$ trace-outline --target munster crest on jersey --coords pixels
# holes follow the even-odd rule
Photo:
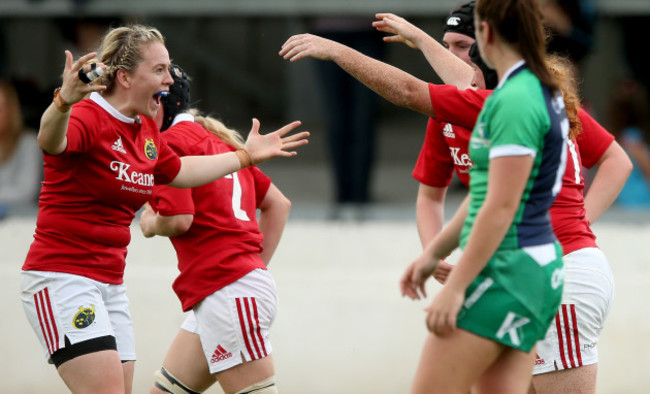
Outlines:
[[[157,148],[154,143],[153,139],[146,139],[144,149],[146,157],[151,160],[155,160],[157,157]]]
[[[84,306],[79,307],[79,311],[75,315],[73,321],[74,328],[81,329],[88,327],[94,322],[95,318],[95,306],[91,304],[91,307],[82,307]]]

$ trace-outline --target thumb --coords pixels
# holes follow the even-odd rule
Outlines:
[[[253,118],[252,121],[252,127],[250,133],[253,134],[259,134],[260,123],[258,119],[257,118]]]

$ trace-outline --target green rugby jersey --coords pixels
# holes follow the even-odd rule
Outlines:
[[[534,164],[512,224],[498,250],[506,250],[545,244],[556,241],[552,228],[548,211],[560,188],[566,162],[566,142],[568,137],[569,125],[563,100],[560,94],[553,95],[525,65],[523,61],[513,67],[486,101],[477,121],[469,143],[470,158],[474,164],[470,170],[470,190],[471,202],[468,209],[468,215],[461,234],[460,244],[463,249],[477,214],[485,200],[488,184],[489,160],[496,157],[530,155],[534,157]]]

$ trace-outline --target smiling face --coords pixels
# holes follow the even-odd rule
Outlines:
[[[125,112],[129,112],[132,114],[124,113],[128,116],[134,116],[138,114],[152,118],[154,119],[161,106],[159,92],[169,90],[169,86],[174,82],[169,72],[169,68],[171,63],[168,52],[164,44],[157,42],[152,42],[144,45],[140,48],[141,52],[142,60],[133,73],[126,72],[125,78],[128,95],[129,109]]]

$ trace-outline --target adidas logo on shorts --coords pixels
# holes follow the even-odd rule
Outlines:
[[[215,351],[212,356],[211,361],[211,363],[215,363],[229,358],[232,357],[232,353],[227,351],[220,345],[218,345]]]

